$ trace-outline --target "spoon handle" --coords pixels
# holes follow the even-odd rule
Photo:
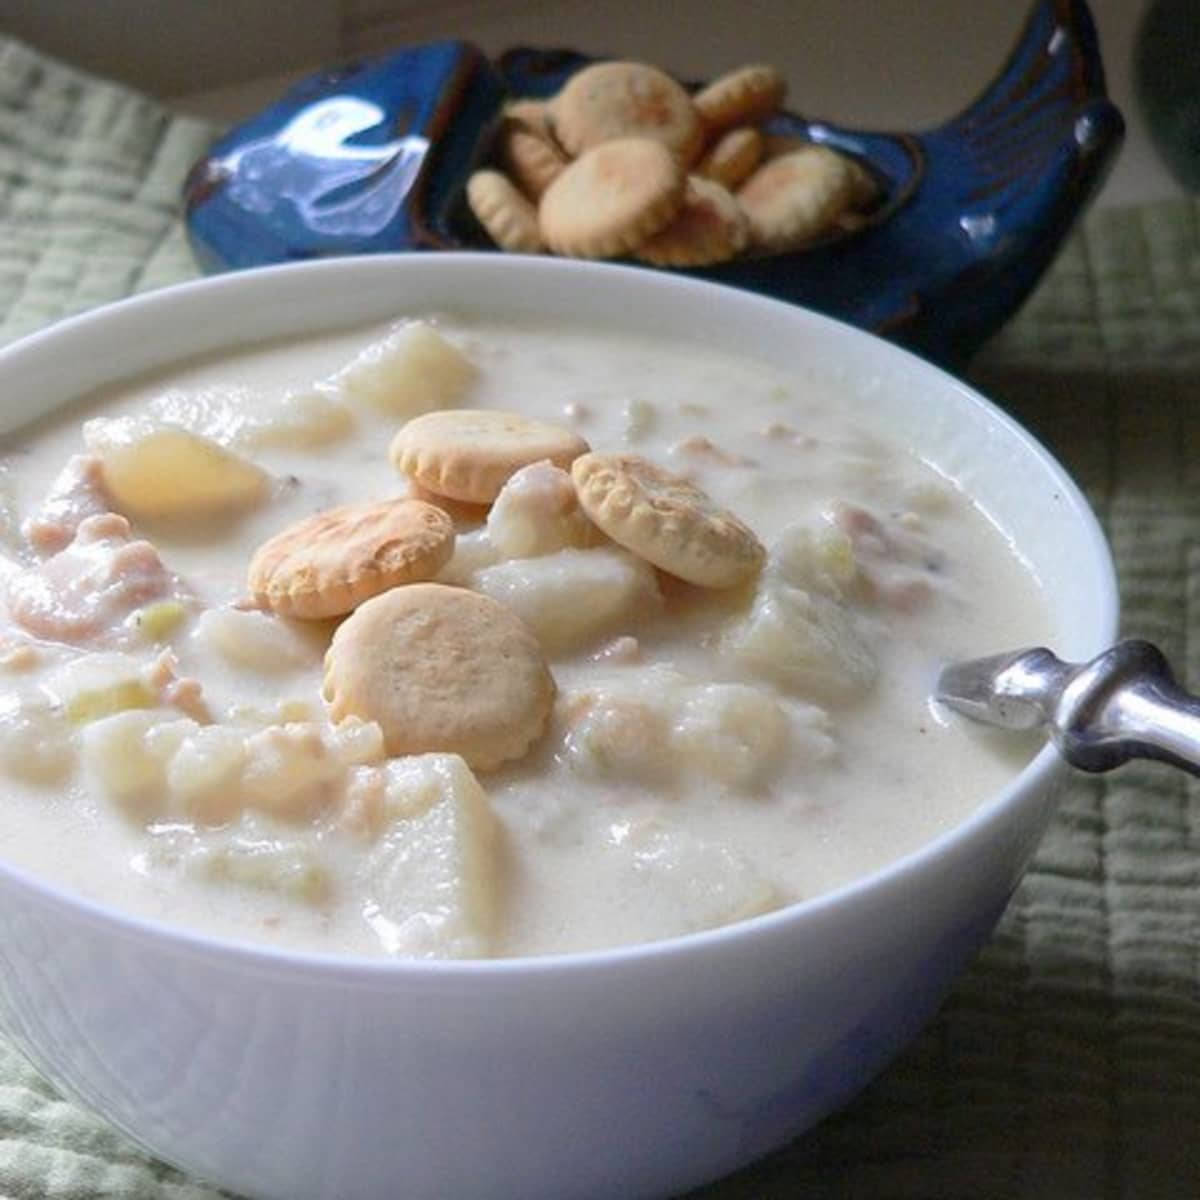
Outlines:
[[[1063,756],[1073,765],[1089,772],[1107,771],[1131,759],[1144,758],[1165,761],[1200,776],[1200,699],[1179,686],[1164,656],[1155,646],[1143,641],[1127,639],[1073,672],[1049,715],[1051,735]]]

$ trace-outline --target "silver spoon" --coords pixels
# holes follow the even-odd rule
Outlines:
[[[1160,759],[1200,776],[1200,699],[1179,687],[1163,654],[1151,643],[1127,639],[1084,664],[1064,663],[1046,648],[1034,648],[951,664],[940,673],[935,699],[970,718],[1009,729],[1028,730],[1044,725],[1066,761],[1090,773],[1108,771],[1134,758]]]

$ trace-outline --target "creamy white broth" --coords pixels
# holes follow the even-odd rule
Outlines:
[[[690,478],[754,529],[771,553],[762,581],[726,592],[706,592],[645,569],[662,600],[636,590],[605,629],[587,638],[544,636],[560,696],[547,730],[524,760],[478,775],[497,833],[468,863],[492,863],[452,926],[490,915],[470,937],[443,937],[437,920],[421,922],[395,872],[421,872],[395,851],[405,828],[347,832],[339,786],[300,813],[231,812],[212,824],[115,805],[87,771],[88,712],[66,723],[66,768],[51,782],[23,780],[0,763],[0,841],[9,860],[116,907],[233,937],[349,954],[538,954],[665,938],[820,894],[905,854],[958,822],[1011,776],[1030,746],[990,738],[936,712],[927,699],[940,662],[1051,638],[1037,582],[988,518],[913,447],[896,446],[873,432],[869,400],[813,371],[792,376],[706,349],[594,332],[437,316],[437,333],[478,369],[457,403],[514,410],[574,429],[596,450],[637,453]],[[331,384],[327,393],[351,415],[349,433],[300,449],[267,444],[244,423],[337,374],[392,327],[379,327],[207,357],[112,389],[4,443],[0,476],[10,493],[5,576],[38,564],[18,526],[38,509],[67,460],[84,450],[81,421],[146,415],[204,433],[270,473],[267,499],[233,520],[135,522],[177,580],[187,614],[165,639],[119,647],[147,668],[167,648],[179,677],[198,681],[211,719],[249,733],[286,720],[325,723],[320,660],[335,623],[260,618],[278,628],[260,673],[214,653],[212,617],[246,598],[246,565],[260,543],[295,520],[337,504],[406,494],[407,485],[388,461],[387,444],[404,419]],[[779,575],[780,548],[801,527],[852,556],[846,600],[857,639],[876,666],[865,685],[801,686],[778,675],[777,655],[745,653],[747,620]],[[33,636],[7,616],[7,645],[33,644],[32,663],[11,654],[3,678],[10,743],[21,736],[22,704],[34,704],[69,662],[98,649]],[[546,556],[497,564],[478,514],[454,505],[460,551],[444,577],[471,587],[538,586]],[[666,729],[660,753],[634,745],[639,724]],[[257,870],[275,852],[278,870]],[[164,721],[184,714],[162,703]]]

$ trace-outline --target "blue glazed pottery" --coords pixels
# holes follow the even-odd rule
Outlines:
[[[746,288],[817,309],[884,335],[944,364],[959,366],[1012,314],[1040,277],[1111,163],[1124,133],[1122,117],[1107,98],[1095,29],[1084,0],[1038,0],[1006,65],[974,104],[940,127],[921,133],[865,133],[783,112],[770,121],[768,132],[829,145],[857,157],[882,185],[883,198],[861,227],[786,253],[753,256],[681,273]],[[502,105],[510,98],[552,96],[589,58],[571,51],[514,49],[492,64],[468,42],[444,42],[409,49],[312,77],[219,141],[193,169],[185,187],[188,229],[196,255],[207,270],[238,268],[316,256],[402,250],[495,249],[465,205],[465,183],[471,171],[487,161]]]

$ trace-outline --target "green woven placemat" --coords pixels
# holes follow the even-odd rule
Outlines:
[[[706,1200],[770,1200],[803,1196],[889,1200],[1192,1200],[1200,1194],[1200,807],[1194,783],[1165,769],[1138,767],[1071,786],[1039,854],[996,933],[924,1035],[852,1105],[785,1150],[696,1195]],[[973,378],[1042,437],[1073,471],[1106,523],[1120,567],[1127,630],[1159,642],[1194,683],[1200,675],[1200,558],[1200,347],[1200,209],[1192,200],[1096,213],[1083,224],[1026,308],[980,357]],[[175,215],[179,184],[211,132],[121,88],[95,81],[0,38],[0,342],[95,303],[195,274]],[[62,1099],[0,1040],[0,1195],[18,1200],[215,1200],[218,1193],[144,1157],[103,1122]]]

